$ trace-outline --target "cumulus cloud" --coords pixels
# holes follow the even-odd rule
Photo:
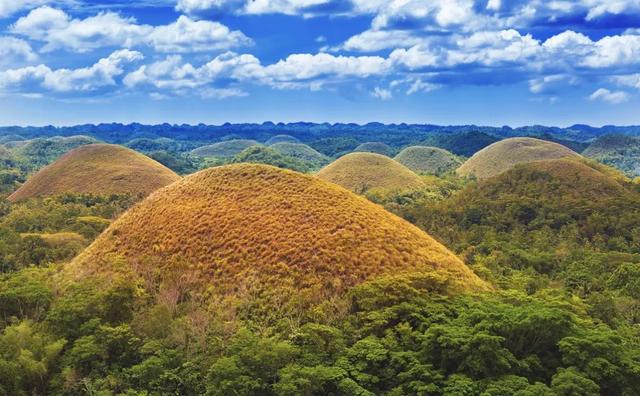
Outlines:
[[[0,71],[0,91],[25,92],[35,87],[58,93],[75,92],[90,92],[106,87],[112,87],[117,85],[115,78],[122,75],[125,71],[123,66],[143,59],[143,55],[139,52],[127,50],[119,50],[100,60],[90,67],[74,69],[59,69],[53,70],[45,65],[29,66],[21,68]]]
[[[18,64],[32,62],[36,60],[37,56],[33,51],[29,43],[23,40],[12,37],[0,36],[0,67],[10,67]]]
[[[591,94],[588,98],[592,101],[600,100],[612,104],[618,104],[623,103],[629,100],[629,96],[626,92],[622,91],[611,91],[605,88],[600,88]]]
[[[275,13],[291,15],[313,13],[315,8],[334,3],[343,2],[345,1],[325,0],[178,0],[176,10],[190,14],[196,14],[204,12],[213,13],[255,14],[264,14]]]
[[[375,97],[381,100],[390,100],[393,96],[392,92],[390,90],[378,87],[375,87],[371,94]]]
[[[5,18],[10,16],[21,11],[36,7],[40,5],[44,4],[48,2],[48,0],[0,0],[0,18]]]
[[[133,18],[126,18],[114,12],[105,12],[83,19],[73,19],[63,11],[46,6],[34,10],[14,23],[11,29],[13,33],[35,40],[44,42],[43,52],[64,49],[82,53],[105,47],[121,47],[130,48],[144,45],[149,46],[160,52],[196,52],[226,49],[251,44],[251,40],[239,31],[233,31],[218,22],[204,21],[197,21],[185,16],[180,16],[176,22],[162,26],[141,25]]]

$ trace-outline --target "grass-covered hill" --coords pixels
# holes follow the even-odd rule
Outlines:
[[[500,139],[495,136],[483,132],[473,131],[467,132],[460,132],[441,134],[431,134],[420,144],[424,146],[430,146],[442,148],[457,155],[469,157],[484,148],[500,140]]]
[[[396,150],[392,147],[384,143],[378,142],[367,142],[359,145],[352,151],[357,152],[363,152],[374,153],[391,157],[396,153]]]
[[[330,158],[320,153],[308,145],[299,143],[289,143],[284,142],[271,145],[270,148],[286,156],[294,158],[311,164],[318,169],[330,162]]]
[[[386,156],[373,153],[351,153],[339,158],[318,172],[317,176],[321,179],[337,184],[357,193],[364,193],[370,191],[408,190],[423,187],[425,182],[415,173],[403,165]]]
[[[257,145],[248,148],[233,157],[230,163],[247,163],[271,165],[279,168],[292,170],[303,173],[308,173],[317,168],[317,164],[308,162],[295,158],[287,156],[276,150],[270,147],[261,145]]]
[[[456,169],[462,164],[462,160],[450,152],[436,147],[416,146],[411,146],[402,150],[394,159],[415,172],[429,174],[442,174]]]
[[[8,198],[12,202],[34,197],[45,197],[68,193],[85,193],[99,195],[121,194],[146,195],[159,188],[167,185],[179,179],[178,175],[159,163],[141,154],[122,146],[103,144],[93,144],[79,147],[69,152],[52,164],[45,167],[39,171]]]
[[[635,177],[640,176],[640,138],[618,134],[609,134],[601,137],[592,142],[583,153],[584,156],[596,160],[620,170],[630,177]]]
[[[483,149],[475,154],[462,165],[457,171],[461,176],[473,176],[479,179],[483,179],[497,175],[510,169],[519,164],[536,161],[556,159],[568,157],[578,158],[579,154],[562,145],[555,143],[533,138],[510,138],[495,143]]]
[[[290,135],[276,135],[271,137],[264,143],[268,146],[273,145],[279,143],[301,143],[299,139]]]
[[[258,296],[269,301],[278,300],[280,305],[266,308],[273,316],[296,295],[312,296],[316,304],[366,280],[387,274],[412,273],[431,273],[447,279],[453,290],[482,290],[487,287],[464,263],[424,232],[372,203],[342,188],[310,176],[265,165],[235,164],[201,171],[154,193],[122,216],[70,265],[69,272],[75,276],[112,275],[123,270],[142,282],[158,277],[149,287],[181,287],[193,297],[204,293],[217,302],[231,298],[241,302]]]
[[[230,158],[248,148],[259,144],[257,141],[244,139],[236,139],[232,140],[229,140],[197,148],[191,151],[192,154],[200,157],[211,158],[209,157],[218,158]]]
[[[88,136],[80,135],[75,136],[63,137],[58,136],[49,138],[41,138],[20,142],[21,144],[14,149],[15,155],[34,167],[45,165],[54,161],[64,154],[75,148],[80,146],[98,143],[96,139]]]

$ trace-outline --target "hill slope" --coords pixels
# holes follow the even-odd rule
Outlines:
[[[542,140],[531,138],[510,138],[495,143],[483,149],[475,154],[460,167],[457,171],[461,176],[474,176],[480,179],[488,178],[497,175],[510,169],[518,164],[569,157],[579,158],[579,155],[568,148],[559,144]]]
[[[156,192],[122,216],[70,265],[69,271],[77,276],[106,275],[117,272],[120,267],[109,263],[109,257],[116,255],[124,259],[135,276],[143,278],[155,273],[167,278],[191,282],[188,293],[195,295],[207,290],[214,299],[235,296],[272,294],[281,299],[285,289],[296,295],[302,290],[320,294],[321,299],[376,276],[406,272],[436,272],[447,278],[459,289],[483,289],[487,286],[454,255],[424,232],[368,201],[342,188],[306,175],[263,165],[239,164],[212,168],[199,172]]]
[[[235,139],[221,142],[197,148],[191,151],[192,154],[202,157],[210,157],[223,158],[232,157],[248,148],[260,144],[255,140]]]
[[[288,135],[275,135],[268,139],[264,144],[268,146],[273,145],[279,143],[300,143],[300,140],[292,136]]]
[[[434,147],[418,146],[411,146],[402,150],[394,159],[407,167],[413,171],[418,173],[439,174],[453,170],[460,166],[463,162],[458,157],[443,149]]]
[[[379,154],[391,157],[395,154],[396,150],[390,146],[386,144],[379,142],[367,142],[359,145],[352,151],[357,152],[366,152]]]
[[[603,136],[595,140],[583,153],[584,156],[591,158],[618,169],[625,173],[628,177],[635,177],[640,176],[640,138],[616,134],[612,134]]]
[[[371,190],[399,190],[417,188],[424,186],[422,179],[408,168],[388,157],[379,154],[369,153],[352,153],[338,159],[324,168],[317,174],[319,178],[342,186],[355,192],[362,193]]]
[[[87,193],[99,195],[107,195],[116,193],[140,195],[146,195],[159,188],[178,180],[179,176],[157,162],[139,153],[121,146],[105,144],[93,144],[79,147],[69,152],[52,164],[45,167],[35,174],[21,187],[8,198],[12,202],[28,198],[50,196],[66,193]]]
[[[286,143],[275,143],[269,147],[284,155],[313,164],[315,166],[320,167],[326,165],[330,160],[328,157],[320,153],[308,145],[299,143]]]
[[[432,146],[442,148],[457,155],[469,157],[484,148],[500,140],[501,139],[483,132],[471,131],[469,132],[445,133],[438,133],[427,137],[421,144],[425,146]]]

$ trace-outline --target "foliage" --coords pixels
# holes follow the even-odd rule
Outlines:
[[[253,146],[246,149],[232,158],[231,163],[249,163],[271,165],[279,168],[292,170],[303,173],[309,173],[313,167],[313,164],[306,162],[302,160],[287,156],[269,147],[263,146]]]
[[[408,168],[417,173],[441,175],[452,171],[459,167],[462,163],[460,158],[445,150],[439,148],[420,146],[411,146],[402,150],[394,159]]]
[[[396,150],[392,147],[388,145],[381,142],[367,142],[359,145],[352,151],[357,152],[373,153],[391,157],[396,154]]]
[[[248,148],[259,144],[257,141],[245,139],[236,139],[232,140],[229,140],[197,148],[191,151],[192,154],[201,157],[205,158],[209,157],[220,158],[233,157]]]
[[[323,138],[310,142],[309,145],[317,151],[334,158],[340,157],[354,150],[360,144],[359,141],[351,137],[331,137],[329,138]]]
[[[609,134],[596,139],[583,153],[583,155],[623,171],[629,177],[635,177],[640,176],[640,138],[618,134]]]

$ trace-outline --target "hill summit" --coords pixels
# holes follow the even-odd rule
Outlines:
[[[71,263],[70,272],[81,276],[102,275],[117,271],[122,265],[109,264],[108,257],[120,257],[135,276],[146,279],[154,274],[171,279],[181,279],[180,284],[190,283],[189,292],[193,295],[206,292],[218,298],[281,293],[283,289],[292,290],[294,295],[303,289],[322,294],[321,299],[376,276],[409,272],[433,273],[444,278],[459,289],[472,290],[483,289],[487,286],[458,258],[421,230],[378,206],[342,188],[310,176],[265,165],[235,164],[204,170],[157,191],[119,218],[88,248]]]
[[[455,169],[463,163],[458,157],[446,150],[437,147],[417,146],[411,146],[402,150],[394,159],[415,172],[430,174],[441,174]]]
[[[520,137],[506,139],[495,143],[481,150],[475,154],[460,167],[457,171],[461,176],[469,176],[473,175],[479,179],[484,179],[497,175],[510,169],[519,164],[527,163],[535,161],[549,160],[569,157],[580,158],[580,155],[566,147],[556,143],[533,138]]]
[[[423,187],[424,183],[420,177],[405,166],[386,156],[373,153],[352,153],[341,157],[318,172],[317,176],[322,179],[342,186],[355,192],[362,193],[371,190],[403,190]]]
[[[84,193],[100,195],[123,194],[146,195],[179,179],[178,175],[156,161],[130,149],[121,146],[108,144],[91,144],[82,146],[72,150],[53,163],[45,167],[38,172],[8,198],[12,202],[34,197],[41,197],[52,196],[65,193]]]

